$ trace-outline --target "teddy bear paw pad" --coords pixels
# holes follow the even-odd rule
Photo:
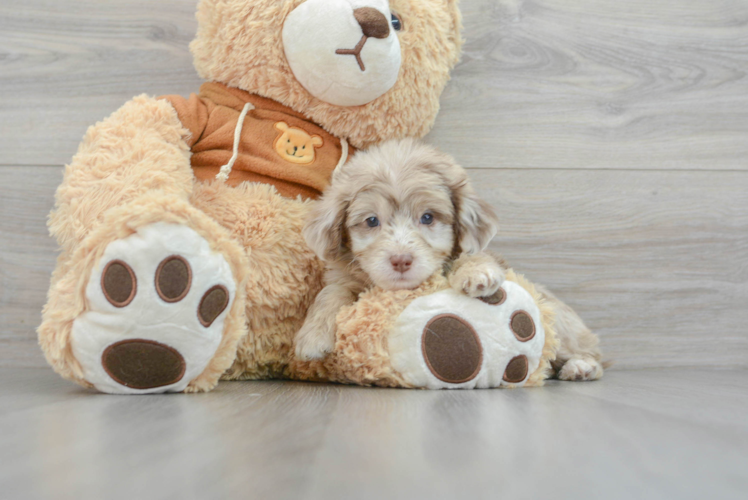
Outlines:
[[[475,331],[469,323],[454,315],[439,315],[432,319],[425,328],[422,337],[422,346],[423,356],[431,372],[439,379],[445,382],[455,384],[467,382],[476,377],[481,367],[482,361],[482,346]]]
[[[119,342],[108,346],[102,355],[102,366],[110,377],[116,382],[124,386],[136,389],[150,389],[170,385],[178,382],[183,378],[186,368],[185,360],[177,350],[158,342],[147,340],[132,339]]]
[[[86,379],[102,392],[136,394],[155,392],[180,392],[204,370],[214,355],[222,339],[225,317],[235,294],[235,285],[230,268],[223,256],[211,250],[208,242],[190,228],[175,224],[157,223],[141,228],[129,237],[109,243],[86,288],[87,310],[74,321],[72,332],[72,352],[83,368]]]
[[[491,297],[473,298],[451,289],[417,298],[400,314],[388,338],[388,347],[392,365],[412,386],[432,389],[453,388],[482,388],[523,385],[540,364],[545,338],[539,310],[532,297],[526,290],[514,282],[506,281]]]

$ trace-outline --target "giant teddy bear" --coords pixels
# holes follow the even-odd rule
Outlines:
[[[439,97],[460,54],[460,16],[456,0],[200,0],[197,35],[191,46],[198,74],[209,82],[189,98],[140,96],[89,129],[58,190],[49,228],[61,247],[38,337],[48,361],[63,378],[110,393],[195,392],[212,390],[221,378],[234,380],[280,377],[408,387],[485,387],[542,383],[555,350],[551,313],[530,284],[511,273],[497,300],[485,301],[456,296],[439,275],[415,290],[392,293],[374,289],[340,314],[337,350],[323,362],[294,361],[292,340],[321,284],[323,265],[304,243],[300,230],[311,202],[326,187],[333,172],[359,149],[392,138],[424,135],[430,130],[439,108]],[[473,314],[473,321],[460,320],[459,314]]]

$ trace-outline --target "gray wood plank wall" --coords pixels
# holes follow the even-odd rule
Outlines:
[[[748,367],[748,132],[748,3],[741,0],[463,0],[466,44],[464,56],[445,95],[438,123],[428,140],[456,156],[470,170],[480,192],[498,209],[504,225],[493,247],[505,254],[518,270],[549,286],[576,309],[600,335],[606,354],[622,368],[681,366]],[[72,157],[85,130],[136,94],[190,93],[200,87],[187,46],[195,32],[195,0],[1,0],[0,15],[0,366],[43,366],[34,338],[55,256],[55,243],[47,236],[45,222],[64,164]]]

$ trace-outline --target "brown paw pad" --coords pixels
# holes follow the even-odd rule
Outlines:
[[[139,339],[134,339],[115,343],[106,348],[102,356],[102,366],[110,377],[121,385],[135,389],[150,389],[170,385],[180,381],[184,375],[186,368],[186,363],[180,353],[171,347],[154,341]]]
[[[229,293],[226,287],[220,285],[216,285],[207,291],[202,298],[198,310],[198,318],[202,326],[209,327],[226,308],[229,302]]]
[[[512,315],[510,323],[511,329],[518,340],[525,343],[535,337],[536,331],[534,322],[531,316],[526,311],[517,311]]]
[[[107,264],[102,274],[101,287],[104,295],[109,302],[116,307],[122,308],[131,303],[135,296],[137,291],[137,280],[134,272],[130,266],[121,260],[113,260]]]
[[[500,287],[493,295],[485,297],[480,297],[480,300],[488,304],[493,305],[500,305],[504,303],[507,296],[505,291]]]
[[[180,301],[187,295],[190,289],[192,281],[192,271],[188,262],[182,257],[175,255],[164,259],[160,264],[156,272],[155,284],[158,295],[166,302],[173,303]]]
[[[519,355],[510,360],[506,368],[503,376],[503,380],[509,383],[519,383],[525,380],[529,369],[528,358],[524,355]]]
[[[454,315],[446,314],[435,317],[427,324],[422,336],[422,352],[425,360],[432,374],[442,381],[455,384],[467,382],[475,378],[481,369],[483,356],[482,347],[478,337],[472,326],[464,320]]]

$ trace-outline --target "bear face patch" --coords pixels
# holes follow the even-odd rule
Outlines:
[[[281,132],[279,136],[275,141],[274,146],[275,150],[281,158],[292,163],[301,164],[310,164],[314,162],[316,156],[315,149],[323,146],[324,142],[321,136],[315,135],[311,136],[302,129],[295,127],[291,127],[285,122],[282,121],[275,124],[275,128]]]

